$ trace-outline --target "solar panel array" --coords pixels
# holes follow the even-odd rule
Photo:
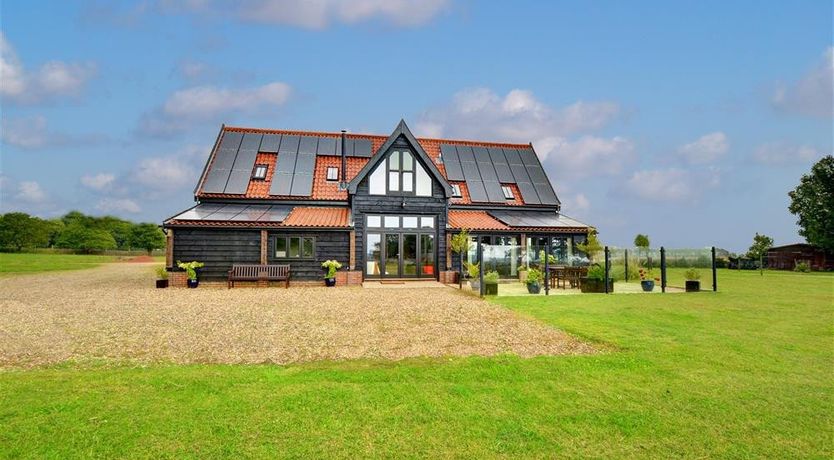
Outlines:
[[[570,226],[561,221],[558,213],[545,211],[488,211],[491,215],[503,223],[512,227],[533,227],[546,228]]]
[[[477,202],[502,203],[506,202],[501,189],[501,183],[512,183],[517,185],[526,204],[539,204],[554,205],[560,203],[534,151],[530,148],[518,149],[473,147],[448,144],[441,144],[441,155],[446,171],[447,179],[451,181],[465,181],[472,201]]]
[[[258,205],[201,203],[193,208],[182,213],[174,217],[175,220],[192,221],[221,221],[274,223],[284,221],[294,207],[286,205]]]
[[[206,193],[243,194],[247,191],[258,152],[278,153],[278,159],[269,194],[288,196],[311,196],[316,155],[325,155],[330,156],[341,155],[341,139],[333,137],[307,136],[274,134],[245,133],[225,131],[213,163],[201,190]],[[371,154],[371,141],[367,139],[346,139],[346,156],[370,158]]]

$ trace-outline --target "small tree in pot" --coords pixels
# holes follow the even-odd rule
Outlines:
[[[535,268],[530,268],[528,271],[526,282],[528,293],[533,294],[539,294],[541,288],[541,284],[544,279],[543,274],[539,269]]]
[[[700,272],[694,268],[689,268],[685,273],[686,282],[685,283],[686,292],[696,292],[700,291]]]
[[[198,269],[205,267],[203,263],[196,261],[185,263],[178,261],[177,266],[181,269],[185,270],[187,274],[187,284],[189,288],[194,288],[198,287],[199,283],[198,276]]]
[[[468,253],[471,245],[471,242],[468,230],[464,228],[457,234],[451,238],[450,247],[453,252],[459,255],[460,267],[460,271],[458,275],[459,285],[459,289],[462,289],[463,273],[464,266],[463,265],[463,260],[464,254]]]
[[[484,274],[484,295],[497,295],[498,291],[498,285],[499,275],[497,271],[490,271]]]
[[[169,283],[168,278],[168,273],[166,268],[163,264],[163,266],[159,266],[155,268],[156,278],[156,288],[167,288]]]
[[[469,283],[472,290],[475,291],[480,292],[480,281],[479,277],[480,273],[480,263],[467,263],[466,265],[469,278]]]
[[[342,264],[335,260],[328,260],[321,264],[322,268],[326,269],[328,272],[324,275],[325,285],[328,287],[332,287],[336,285],[336,281],[335,276],[337,270],[342,268]]]

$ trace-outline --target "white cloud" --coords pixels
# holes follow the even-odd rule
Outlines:
[[[164,137],[186,129],[193,122],[203,122],[237,114],[254,114],[269,113],[286,104],[292,93],[291,87],[284,82],[274,82],[252,88],[234,89],[211,86],[200,86],[184,89],[174,93],[158,108],[141,116],[139,131],[147,135]]]
[[[96,206],[98,210],[106,213],[113,212],[122,212],[134,214],[141,212],[141,208],[134,200],[126,198],[105,198],[100,200]]]
[[[188,80],[196,80],[201,78],[209,71],[209,67],[206,63],[187,59],[179,62],[174,69],[176,73],[182,78]]]
[[[811,146],[805,145],[800,146],[790,145],[783,143],[776,142],[763,144],[756,148],[753,154],[753,158],[759,163],[775,165],[799,162],[803,163],[812,161],[822,156],[822,152]]]
[[[5,144],[27,150],[34,150],[50,148],[86,146],[102,142],[105,137],[95,134],[71,135],[51,130],[45,117],[38,115],[29,117],[9,119],[4,117],[0,120],[0,139]]]
[[[106,189],[114,183],[115,179],[115,175],[107,173],[100,173],[95,175],[86,175],[81,177],[80,180],[81,184],[86,187],[93,190],[100,191]]]
[[[211,149],[209,146],[188,145],[170,154],[151,156],[140,159],[127,176],[127,182],[133,186],[132,194],[152,197],[159,196],[163,193],[178,190],[190,189],[196,184],[198,177]]]
[[[615,175],[621,172],[628,163],[635,159],[635,147],[632,141],[623,137],[603,138],[592,136],[583,136],[573,141],[561,137],[545,138],[535,143],[534,146],[545,164],[553,173],[555,177],[564,178],[581,178],[596,175]]]
[[[696,202],[706,190],[717,187],[720,183],[720,171],[714,167],[701,170],[684,170],[677,168],[644,170],[634,172],[622,185],[619,190],[629,196],[651,202],[686,203]]]
[[[562,198],[562,209],[570,213],[583,213],[589,210],[591,203],[584,193],[579,193]]]
[[[714,161],[726,153],[729,149],[728,137],[721,131],[707,134],[702,136],[694,142],[683,145],[678,149],[678,154],[691,164],[706,164]]]
[[[35,181],[23,181],[19,183],[17,193],[14,197],[18,200],[25,203],[36,204],[43,203],[48,200],[48,195],[41,187],[39,183]]]
[[[229,2],[218,0],[162,0],[162,11],[195,13],[226,18],[229,14],[245,22],[294,26],[311,29],[323,29],[335,23],[355,24],[376,19],[400,26],[414,27],[427,23],[448,8],[449,0],[248,0]]]
[[[14,48],[1,31],[0,34],[0,77],[2,81],[0,88],[0,94],[3,98],[23,104],[37,103],[60,97],[76,97],[80,95],[89,80],[96,75],[96,65],[90,62],[82,63],[67,63],[59,61],[51,61],[46,63],[39,69],[33,72],[29,72],[25,69]]]
[[[779,86],[772,97],[772,103],[775,108],[781,111],[808,116],[829,118],[834,116],[834,70],[834,47],[829,47],[823,54],[822,58],[813,69],[797,81],[788,85],[783,84]]]

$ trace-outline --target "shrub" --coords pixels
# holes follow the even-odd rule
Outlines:
[[[541,283],[544,279],[543,274],[539,269],[535,268],[530,268],[528,271],[528,275],[526,281],[527,284]]]
[[[521,272],[523,271],[527,271],[528,269],[529,268],[525,265],[521,265],[523,266],[518,267],[517,271]]]
[[[497,283],[499,279],[499,275],[497,271],[490,271],[486,273],[485,272],[484,279],[485,284],[497,284]]]
[[[807,273],[811,271],[811,267],[807,261],[797,261],[795,265],[794,271],[797,272]]]
[[[693,268],[689,268],[685,273],[684,275],[686,280],[693,281],[698,280],[702,277],[700,273],[697,269]]]
[[[588,270],[587,278],[594,280],[605,280],[605,272],[604,268],[600,265],[595,263],[590,266]]]
[[[470,279],[474,279],[479,277],[480,271],[480,263],[467,263],[466,266],[468,275]]]
[[[326,268],[327,272],[324,277],[328,279],[330,278],[334,278],[337,270],[342,268],[342,264],[335,260],[326,260],[321,264],[322,268]]]
[[[204,263],[196,261],[185,263],[177,261],[177,266],[186,271],[189,280],[197,280],[197,274],[196,270],[200,268],[204,267]]]
[[[155,269],[156,278],[162,280],[167,279],[168,275],[167,269],[163,264],[162,266],[157,266]]]

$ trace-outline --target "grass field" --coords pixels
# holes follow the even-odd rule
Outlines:
[[[659,295],[600,295],[498,298],[494,301],[601,345],[607,352],[587,356],[418,359],[396,362],[345,362],[284,366],[231,366],[211,365],[130,367],[108,364],[80,366],[69,364],[34,370],[0,370],[0,457],[283,457],[429,456],[434,457],[712,457],[831,458],[834,429],[834,276],[815,274],[732,272],[721,270],[718,293]]]
[[[15,253],[0,253],[0,274],[30,273],[47,271],[74,270],[98,266],[104,263],[112,262],[118,259],[114,256],[102,255],[51,254]]]

